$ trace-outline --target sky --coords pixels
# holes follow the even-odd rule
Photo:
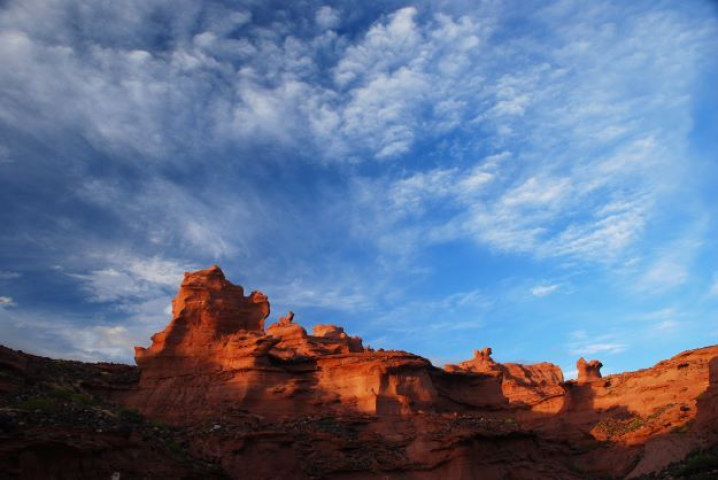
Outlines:
[[[133,345],[144,345],[171,320],[169,306],[185,272],[220,264],[230,281],[269,294],[272,322],[291,309],[302,326],[335,323],[373,347],[403,349],[427,357],[438,366],[471,358],[473,348],[492,347],[497,362],[554,362],[571,378],[579,356],[604,362],[604,374],[644,368],[681,351],[718,343],[718,6],[710,1],[453,1],[285,2],[0,0],[0,344],[47,356],[96,361],[132,362]]]

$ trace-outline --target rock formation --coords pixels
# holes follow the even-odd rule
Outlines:
[[[556,412],[562,408],[563,404],[560,397],[564,394],[562,370],[557,366],[549,363],[540,363],[529,365],[511,363],[499,364],[492,359],[492,349],[487,347],[481,350],[474,350],[474,358],[456,365],[445,365],[445,371],[454,372],[496,373],[500,374],[503,395],[507,401],[515,407],[537,411]]]
[[[367,413],[406,412],[434,402],[436,394],[428,374],[429,361],[403,352],[366,352],[360,338],[348,336],[341,327],[318,324],[310,335],[296,323],[292,312],[264,330],[264,322],[271,310],[267,297],[257,291],[245,298],[243,288],[231,284],[216,265],[209,269],[187,274],[173,303],[173,318],[166,329],[152,337],[152,346],[147,349],[136,347],[136,360],[141,372],[139,390],[126,398],[126,402],[146,414],[174,422],[196,422],[240,408],[257,412],[284,415],[346,409]]]
[[[600,361],[594,360],[587,362],[582,356],[577,363],[578,376],[577,381],[578,384],[583,384],[601,379],[602,375],[600,371],[603,365]]]
[[[492,350],[490,347],[486,347],[481,350],[474,350],[474,355],[472,359],[456,365],[449,364],[445,365],[445,370],[451,372],[475,372],[479,373],[496,372],[501,370],[499,366],[492,358]]]
[[[495,362],[490,347],[475,351],[472,359],[440,369],[422,357],[401,351],[374,351],[363,347],[362,340],[333,325],[315,325],[310,335],[291,312],[264,328],[271,309],[267,297],[256,291],[245,297],[244,290],[228,281],[217,266],[187,274],[173,303],[173,317],[165,330],[153,336],[150,348],[136,347],[137,372],[129,366],[56,363],[0,347],[0,441],[0,469],[10,478],[51,478],[67,466],[57,459],[64,455],[72,464],[72,478],[103,478],[120,469],[135,477],[145,470],[154,478],[353,479],[513,478],[536,479],[636,478],[659,471],[699,449],[718,448],[718,346],[684,352],[649,369],[601,377],[599,361],[578,360],[579,379],[565,382],[560,367],[550,363],[521,364]],[[63,403],[46,411],[48,401],[59,398]],[[156,456],[164,465],[144,463]],[[176,451],[184,451],[185,461],[175,457]],[[18,433],[30,424],[30,435]],[[86,438],[85,444],[68,439]],[[66,437],[56,437],[59,428]]]

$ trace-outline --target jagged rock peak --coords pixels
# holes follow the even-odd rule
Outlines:
[[[292,324],[294,317],[295,313],[291,311],[289,312],[288,312],[287,316],[279,318],[279,324],[283,325],[287,325]]]
[[[243,287],[235,285],[228,281],[220,267],[214,265],[207,269],[186,273],[177,295],[172,302],[172,319],[166,328],[152,337],[152,346],[148,349],[135,347],[137,364],[142,364],[148,357],[160,355],[197,355],[230,335],[251,333],[264,334],[264,323],[270,312],[270,306],[267,296],[255,290],[249,296],[245,296]]]
[[[588,361],[588,363],[582,356],[577,363],[578,376],[577,383],[582,384],[596,380],[601,379],[602,375],[600,371],[603,365],[600,361],[596,360]]]

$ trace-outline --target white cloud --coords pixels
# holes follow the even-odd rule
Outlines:
[[[15,305],[9,297],[0,297],[0,336],[13,347],[44,355],[88,361],[111,360],[131,363],[134,345],[145,345],[149,342],[151,335],[162,329],[169,321],[171,314],[169,307],[171,299],[183,278],[183,273],[188,267],[181,262],[157,257],[142,257],[126,253],[102,254],[87,252],[88,257],[96,264],[104,264],[104,268],[80,274],[74,273],[67,275],[79,281],[83,289],[89,294],[88,301],[108,303],[109,308],[104,315],[88,318],[69,315],[62,320],[43,311],[22,309],[6,309],[1,307]],[[105,317],[119,314],[119,319],[113,320]]]
[[[674,258],[663,258],[654,263],[640,280],[639,288],[645,290],[650,290],[656,292],[662,292],[679,286],[685,283],[688,278],[688,272],[687,267]]]
[[[16,306],[16,304],[11,297],[7,296],[0,296],[0,308],[3,308]]]
[[[339,26],[340,22],[340,16],[338,11],[329,6],[323,6],[318,9],[316,13],[315,20],[318,26],[324,29],[334,29]]]
[[[424,173],[420,172],[394,182],[389,188],[388,195],[391,201],[390,209],[399,216],[421,213],[427,200],[436,201],[451,195],[456,181],[456,170],[450,169],[436,169]]]
[[[664,320],[654,326],[655,330],[659,332],[668,332],[676,330],[681,324],[675,320],[669,319],[668,320]]]
[[[383,231],[370,233],[384,245],[393,245],[412,235],[420,242],[437,242],[463,238],[500,251],[532,254],[540,258],[561,257],[616,265],[634,254],[633,249],[657,214],[663,200],[677,195],[675,178],[687,167],[684,161],[685,136],[690,129],[689,110],[690,85],[684,81],[686,70],[697,74],[702,59],[694,53],[706,47],[710,28],[694,30],[692,35],[677,34],[688,26],[667,21],[671,14],[656,16],[650,14],[625,17],[622,29],[593,30],[584,23],[568,22],[569,28],[556,33],[558,43],[535,44],[528,40],[503,48],[536,48],[543,53],[542,62],[513,64],[506,70],[484,71],[472,56],[459,69],[466,78],[482,79],[460,86],[452,84],[451,76],[437,80],[421,61],[435,45],[425,40],[416,61],[402,63],[402,67],[429,81],[432,90],[447,95],[453,116],[474,118],[463,125],[480,125],[490,146],[506,150],[506,143],[498,139],[510,131],[520,143],[512,142],[511,161],[502,163],[487,171],[479,160],[474,171],[465,159],[455,168],[448,158],[441,169],[426,170],[388,179],[387,192],[393,192],[411,180],[430,178],[441,172],[448,187],[413,189],[410,205],[423,207],[436,202],[447,208],[438,219],[421,218],[422,224],[408,224],[402,215],[382,221]],[[636,76],[645,77],[647,89],[638,101],[633,88]],[[432,26],[418,24],[414,15],[407,15],[412,32],[420,35]],[[668,127],[664,120],[668,111],[683,125],[678,130]],[[352,61],[352,80],[367,65]],[[567,13],[547,12],[547,22]],[[379,191],[373,200],[389,207]],[[598,4],[591,15],[607,15]],[[492,52],[483,45],[477,50],[491,57]],[[465,104],[463,95],[471,93],[474,102]],[[652,59],[668,57],[672,60],[658,64]],[[685,277],[676,274],[672,281],[677,284]],[[668,37],[674,39],[669,47],[663,42]],[[372,75],[383,75],[385,65]],[[406,148],[415,141],[406,136]],[[389,214],[402,210],[395,204]],[[463,19],[453,22],[453,26],[465,24]]]
[[[535,296],[540,297],[547,296],[551,294],[556,292],[560,287],[557,283],[552,285],[540,285],[532,288],[531,293]]]
[[[485,314],[493,303],[482,290],[476,289],[468,291],[404,302],[400,305],[393,305],[389,308],[381,308],[364,327],[372,332],[374,328],[385,334],[389,332],[401,334],[402,338],[428,343],[437,341],[438,336],[446,335],[447,341],[459,331],[473,331],[485,328],[486,323],[484,319]],[[392,348],[402,348],[396,345]]]
[[[594,29],[588,21],[574,22],[574,12],[541,8],[534,17],[535,29],[548,35],[540,40],[492,34],[503,21],[502,7],[479,7],[463,16],[427,15],[410,5],[376,19],[365,31],[342,37],[332,31],[341,21],[339,10],[322,4],[308,10],[308,18],[276,20],[271,29],[251,22],[252,14],[244,9],[186,4],[181,8],[170,8],[161,1],[127,7],[87,5],[76,20],[61,14],[65,6],[28,1],[9,4],[0,19],[4,31],[0,59],[5,67],[0,82],[26,103],[4,104],[0,117],[31,129],[61,125],[80,130],[96,148],[113,152],[138,152],[151,159],[170,161],[220,145],[276,142],[306,148],[308,157],[331,161],[367,158],[394,158],[411,150],[418,140],[459,129],[472,134],[482,132],[489,146],[509,132],[520,134],[535,148],[541,143],[550,157],[560,145],[569,153],[578,146],[612,151],[616,139],[634,140],[638,134],[662,134],[662,126],[654,122],[656,111],[680,110],[687,105],[684,90],[711,32],[710,24],[689,25],[689,20],[669,12],[624,15],[612,7],[598,3],[590,14],[599,17],[615,15],[620,26]],[[160,48],[151,41],[158,32],[157,15],[166,15],[173,40]],[[123,19],[132,25],[133,41],[117,26],[99,29],[106,19]],[[307,19],[321,27],[310,35],[290,34]],[[638,103],[631,92],[638,77],[646,94]],[[72,43],[77,24],[86,29],[81,43]],[[541,60],[533,62],[523,54],[533,50]],[[686,115],[676,115],[682,126],[688,124]],[[38,117],[37,112],[55,112],[52,116]],[[667,138],[673,145],[677,132]],[[330,75],[334,83],[321,81]]]
[[[639,293],[660,294],[681,287],[690,280],[691,266],[703,243],[703,238],[706,222],[701,221],[684,228],[679,236],[663,246],[649,253],[648,262],[644,262],[643,267],[638,273],[639,277],[633,286],[634,290]]]
[[[161,245],[173,244],[180,248],[203,254],[215,259],[246,253],[248,243],[260,236],[263,228],[271,228],[274,219],[281,220],[284,212],[275,211],[271,216],[268,211],[273,205],[262,202],[262,197],[249,186],[245,189],[238,189],[241,183],[232,186],[231,191],[221,191],[213,186],[206,191],[196,191],[166,180],[152,179],[142,185],[142,191],[129,197],[123,186],[110,181],[86,180],[77,194],[84,200],[108,209],[123,219],[132,234],[147,238],[152,244]],[[253,215],[265,215],[260,223],[253,219]]]
[[[718,295],[718,273],[716,274],[715,274],[713,278],[713,282],[709,289],[709,296],[713,297],[717,297]]]
[[[539,180],[535,177],[528,179],[528,180],[517,187],[507,192],[501,199],[502,203],[510,207],[516,207],[527,206],[532,208],[544,206],[560,201],[561,198],[569,193],[570,183],[568,179],[562,178],[552,178]]]
[[[360,42],[349,47],[335,69],[335,81],[342,86],[363,78],[373,79],[401,66],[409,64],[414,58],[414,54],[421,44],[422,33],[415,21],[417,10],[413,7],[405,7],[390,15],[387,22],[377,22],[372,25]]]
[[[83,288],[91,295],[88,300],[96,302],[118,302],[132,305],[138,300],[154,297],[158,295],[165,296],[168,290],[172,290],[178,287],[182,280],[184,272],[190,270],[187,266],[177,262],[156,257],[144,258],[116,254],[105,258],[105,263],[113,266],[81,274],[69,274],[79,280],[83,283]]]
[[[572,356],[589,356],[599,354],[610,354],[608,355],[618,354],[628,350],[629,344],[624,341],[619,332],[611,333],[604,333],[593,335],[583,330],[578,330],[569,333],[568,350]]]
[[[17,272],[7,271],[0,271],[0,281],[5,280],[12,280],[20,278],[22,276],[21,274]]]
[[[295,279],[288,283],[269,285],[266,292],[271,295],[270,300],[278,299],[280,304],[289,308],[298,308],[302,307],[323,308],[328,310],[350,312],[365,311],[376,304],[369,291],[362,288],[361,281],[354,284],[348,281],[323,281],[310,278],[308,279]]]
[[[60,318],[56,315],[41,311],[0,308],[0,334],[3,344],[28,352],[49,357],[87,361],[111,361],[133,363],[133,346],[147,344],[151,335],[158,330],[157,325],[153,325],[130,321],[123,324],[98,324],[96,319],[84,318],[76,318],[72,321]]]
[[[587,344],[576,347],[572,349],[571,353],[575,355],[585,356],[599,354],[597,353],[615,354],[624,352],[628,349],[628,345],[624,343],[587,343]]]

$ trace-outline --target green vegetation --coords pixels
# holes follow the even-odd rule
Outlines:
[[[78,393],[74,393],[71,397],[72,402],[79,404],[88,405],[94,403],[94,398],[91,396],[86,394]]]
[[[159,420],[153,419],[148,419],[147,422],[149,426],[154,428],[161,429],[165,429],[169,428],[169,425]]]
[[[118,418],[129,423],[136,424],[141,424],[145,422],[145,418],[138,412],[130,408],[122,407],[118,412]]]
[[[628,419],[618,419],[610,418],[599,422],[595,425],[594,429],[602,433],[608,437],[616,437],[625,435],[641,428],[646,424],[646,419],[638,416]]]
[[[674,433],[683,434],[687,434],[690,430],[692,426],[693,420],[691,420],[680,426],[676,427],[671,431]]]
[[[652,414],[647,417],[647,420],[651,420],[655,419],[659,417],[669,409],[675,406],[675,403],[671,403],[661,407],[657,408]]]
[[[718,469],[718,457],[712,454],[703,452],[699,452],[689,457],[684,465],[678,473],[683,476],[690,476],[691,479],[697,479],[696,474],[708,474],[713,470]]]
[[[16,374],[15,375],[12,371],[4,370],[0,370],[0,378],[3,379],[7,379],[14,380],[18,378]]]
[[[71,390],[56,387],[50,389],[41,396],[22,400],[16,403],[15,407],[23,410],[32,411],[39,410],[43,412],[55,412],[68,405],[88,406],[94,403],[94,397],[83,393],[79,393]]]
[[[636,430],[640,428],[644,425],[644,420],[639,417],[635,417],[631,422],[626,425],[625,430],[626,433]]]
[[[516,419],[512,418],[506,418],[505,420],[504,418],[504,423],[508,425],[517,425],[518,423]]]
[[[167,441],[167,446],[171,452],[175,453],[176,454],[184,452],[182,448],[175,440],[171,439]]]
[[[21,410],[34,411],[38,410],[44,412],[53,412],[59,410],[59,403],[53,399],[47,398],[33,398],[22,401],[15,406]]]

